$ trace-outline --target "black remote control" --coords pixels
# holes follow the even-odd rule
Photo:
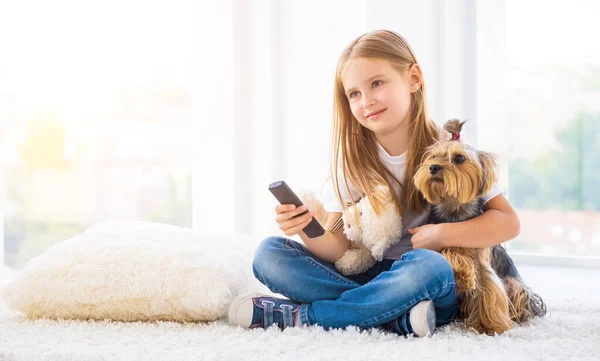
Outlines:
[[[281,204],[293,204],[297,207],[304,205],[297,196],[289,187],[284,181],[278,181],[270,184],[269,187],[270,191]],[[313,217],[311,221],[303,230],[306,235],[310,238],[313,238],[321,236],[325,233],[325,231],[318,221]],[[307,213],[308,210],[304,212],[293,217],[294,218],[298,217]]]

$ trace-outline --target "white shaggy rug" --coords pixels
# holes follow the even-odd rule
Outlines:
[[[600,360],[600,269],[520,267],[523,276],[546,300],[550,314],[530,326],[514,329],[501,336],[479,336],[463,331],[457,323],[441,329],[431,338],[405,338],[376,331],[360,332],[356,329],[326,331],[317,327],[287,329],[282,332],[274,328],[266,330],[244,330],[220,321],[208,324],[183,324],[167,322],[140,323],[27,320],[20,313],[8,311],[0,304],[0,360],[146,360],[345,360],[461,360],[545,360]]]

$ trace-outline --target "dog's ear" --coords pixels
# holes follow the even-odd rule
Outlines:
[[[480,196],[485,195],[492,187],[497,181],[498,177],[498,163],[495,155],[494,154],[482,151],[478,151],[477,154],[482,167],[482,180],[478,194]]]

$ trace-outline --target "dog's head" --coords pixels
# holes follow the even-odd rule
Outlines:
[[[434,204],[439,204],[443,202],[456,202],[462,204],[467,203],[487,193],[497,180],[497,161],[493,154],[476,150],[472,147],[460,141],[460,132],[464,123],[454,119],[447,122],[443,127],[452,135],[452,139],[439,142],[431,146],[426,150],[423,161],[416,172],[414,179],[415,186],[423,195],[428,202]]]

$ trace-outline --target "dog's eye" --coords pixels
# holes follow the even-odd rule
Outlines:
[[[452,161],[456,164],[460,164],[464,162],[465,161],[465,157],[462,155],[457,155],[455,156],[454,156]]]

